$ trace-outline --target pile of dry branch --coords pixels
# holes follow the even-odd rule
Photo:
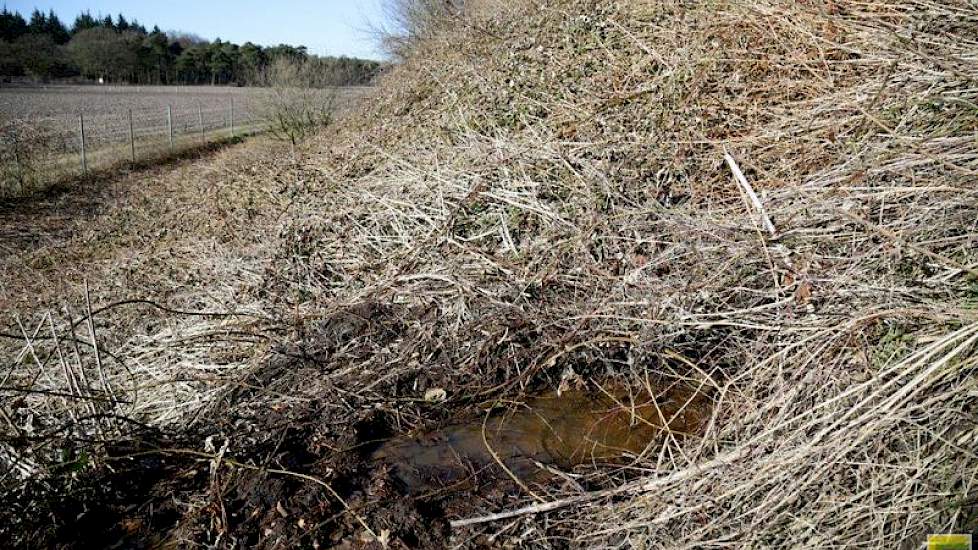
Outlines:
[[[144,381],[141,409],[122,412],[149,425],[191,423],[230,404],[242,411],[287,407],[335,395],[337,410],[385,410],[401,432],[440,421],[422,399],[428,389],[446,389],[450,411],[556,386],[570,375],[642,385],[650,380],[685,380],[711,396],[714,414],[702,437],[671,440],[622,467],[583,471],[590,492],[553,488],[541,504],[529,496],[508,503],[515,512],[457,529],[464,542],[473,528],[524,544],[631,544],[642,547],[894,547],[920,544],[926,533],[968,530],[978,527],[978,424],[978,187],[978,6],[969,1],[727,0],[713,2],[556,0],[473,10],[416,43],[358,117],[308,147],[294,167],[295,197],[252,259],[259,280],[233,282],[251,317],[179,318],[170,329],[185,341],[230,347],[236,335],[253,333],[256,320],[290,328],[275,333],[312,345],[315,368],[264,371],[270,363],[255,354],[214,367],[214,348],[181,347],[157,338],[124,349],[141,369],[114,374],[146,381],[163,372],[168,389],[178,363],[186,373],[182,405],[154,406]],[[241,372],[264,382],[260,394],[244,395]],[[105,357],[87,376],[112,370]],[[89,381],[103,397],[112,384]]]

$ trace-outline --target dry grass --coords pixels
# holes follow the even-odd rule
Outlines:
[[[389,410],[403,430],[426,423],[425,409],[409,401],[433,387],[448,388],[450,407],[517,395],[528,388],[556,385],[568,372],[641,384],[652,378],[685,379],[701,386],[715,402],[715,416],[701,438],[671,439],[625,467],[582,471],[596,491],[554,490],[547,501],[475,526],[507,541],[541,547],[564,544],[659,547],[919,547],[926,533],[976,529],[978,330],[978,210],[976,133],[978,129],[978,9],[966,1],[601,2],[564,0],[483,12],[422,42],[385,81],[382,94],[339,136],[327,135],[301,153],[289,205],[255,245],[237,273],[208,271],[200,288],[187,288],[181,307],[247,313],[245,318],[170,316],[164,331],[113,351],[142,371],[108,373],[141,389],[143,408],[121,411],[146,423],[190,424],[221,394],[192,385],[164,398],[150,388],[171,386],[187,368],[232,388],[235,371],[263,372],[262,349],[246,349],[220,365],[211,356],[236,340],[215,335],[241,333],[332,342],[319,369],[281,375],[253,397],[219,404],[240,411],[337,395],[336,408]],[[55,419],[59,396],[29,396],[30,411],[50,406]],[[26,367],[11,374],[37,384],[50,369]],[[337,316],[368,304],[380,304],[363,319]],[[475,544],[469,527],[456,531],[459,544]],[[224,284],[230,289],[217,303],[204,298]],[[99,397],[113,384],[90,383]],[[86,376],[101,377],[95,356]],[[19,346],[29,366],[31,346]]]
[[[67,193],[30,201],[28,209],[13,203],[0,213],[0,309],[3,313],[0,344],[8,360],[2,379],[5,438],[30,442],[17,453],[21,461],[13,471],[1,474],[6,484],[17,470],[34,478],[63,474],[64,463],[97,462],[106,445],[147,425],[164,428],[187,423],[247,362],[256,349],[265,349],[267,337],[253,307],[238,300],[234,290],[257,279],[248,260],[263,238],[261,231],[273,222],[287,204],[273,196],[290,180],[273,161],[282,153],[281,145],[261,138],[199,159],[133,173],[110,182],[92,181]],[[234,333],[223,328],[236,320]],[[248,179],[238,169],[246,162]],[[269,207],[260,212],[254,206],[260,202]]]
[[[0,112],[0,186],[0,199],[10,195],[24,195],[33,192],[42,185],[46,166],[50,161],[54,147],[54,138],[34,125],[17,120],[9,119]]]
[[[488,18],[420,45],[415,57],[389,79],[386,100],[371,119],[397,113],[380,125],[364,125],[378,149],[355,145],[344,175],[357,175],[356,184],[331,189],[329,213],[311,206],[303,228],[320,230],[311,260],[299,261],[287,286],[308,292],[310,304],[378,299],[436,309],[439,322],[375,359],[388,364],[450,364],[458,392],[486,383],[529,384],[570,367],[643,379],[653,373],[691,378],[713,391],[716,419],[702,440],[670,447],[602,480],[640,478],[617,489],[570,499],[571,506],[525,525],[501,523],[493,527],[529,542],[564,535],[583,543],[669,547],[834,545],[890,548],[921,543],[926,533],[975,529],[975,354],[978,196],[970,183],[978,167],[975,150],[978,11],[965,2],[796,2],[629,3],[558,2],[510,17]],[[777,232],[772,238],[724,162],[725,150],[740,164]],[[310,263],[335,275],[329,285],[303,276]],[[533,329],[506,331],[514,316]]]

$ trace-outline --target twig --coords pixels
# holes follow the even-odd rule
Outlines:
[[[890,240],[899,246],[903,246],[945,265],[957,270],[957,274],[967,273],[974,277],[978,278],[978,269],[964,265],[957,261],[919,246],[904,239],[894,232],[888,229],[872,223],[857,215],[840,208],[834,208],[838,213],[852,221],[857,223],[870,230]]]
[[[487,433],[487,424],[492,410],[487,410],[481,426],[481,435],[483,443],[490,455],[500,468],[522,489],[536,500],[541,503],[545,502],[544,499],[531,490],[503,461],[496,452],[488,440]]]
[[[533,515],[595,500],[623,494],[643,493],[689,479],[717,467],[728,464],[747,455],[749,451],[748,446],[743,446],[733,451],[729,452],[703,464],[687,468],[661,478],[645,481],[638,481],[615,488],[528,506],[513,510],[477,517],[450,521],[450,527],[457,528],[502,520],[527,515]]]
[[[94,316],[91,304],[90,290],[86,278],[84,285],[88,321],[90,336],[94,352],[96,367],[104,390],[113,402],[116,400],[114,393],[109,382],[102,364],[94,323]]]
[[[776,237],[777,233],[775,228],[756,193],[744,175],[736,161],[729,152],[725,151],[724,155],[727,163],[736,179],[760,216],[764,227],[772,237]]]

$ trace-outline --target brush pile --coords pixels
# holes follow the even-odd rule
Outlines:
[[[627,540],[640,546],[855,546],[888,548],[922,542],[926,533],[978,528],[976,499],[978,374],[978,188],[978,9],[970,2],[814,2],[551,2],[488,11],[421,43],[384,83],[384,95],[358,131],[368,136],[323,164],[336,167],[325,206],[313,202],[289,229],[284,288],[302,289],[311,304],[381,301],[433,312],[393,346],[386,342],[358,363],[366,378],[394,371],[400,376],[433,377],[463,397],[478,389],[558,383],[563,373],[624,377],[637,383],[654,376],[688,379],[712,392],[716,414],[706,436],[636,460],[628,474],[639,478],[589,507],[556,510],[529,531],[504,521],[510,535],[539,540],[556,531],[587,545]]]
[[[527,493],[469,513],[513,512],[455,524],[458,544],[504,540],[529,546],[750,547],[912,547],[932,532],[972,531],[978,524],[978,187],[978,7],[969,1],[725,0],[714,2],[556,0],[471,7],[471,13],[442,21],[433,34],[414,44],[361,114],[308,147],[296,173],[302,190],[270,236],[260,282],[241,285],[241,300],[260,304],[265,318],[288,324],[300,343],[250,369],[245,382],[228,383],[193,416],[235,411],[229,456],[262,438],[245,428],[268,410],[301,410],[312,402],[336,424],[384,417],[394,433],[430,427],[473,405],[511,399],[579,377],[641,386],[665,379],[698,386],[713,402],[713,416],[700,438],[673,438],[623,466],[582,470],[579,483],[549,488],[540,504]],[[409,540],[392,525],[386,535],[366,504],[357,517],[384,542]],[[433,407],[423,397],[430,390],[446,390],[447,403]]]

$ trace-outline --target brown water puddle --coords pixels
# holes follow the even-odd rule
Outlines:
[[[613,461],[629,454],[640,454],[651,444],[662,440],[667,429],[679,436],[697,433],[709,417],[710,409],[708,398],[686,387],[673,386],[658,388],[654,397],[644,390],[640,392],[616,389],[569,390],[557,396],[556,392],[530,398],[519,405],[472,422],[455,424],[409,438],[389,441],[374,453],[374,459],[387,466],[391,475],[410,494],[430,492],[476,480],[505,480],[510,478],[500,463],[521,481],[539,481],[551,474],[540,465],[568,469],[581,465]]]

